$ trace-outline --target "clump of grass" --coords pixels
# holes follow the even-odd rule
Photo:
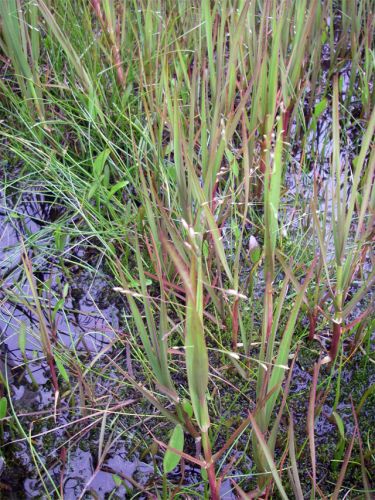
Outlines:
[[[174,426],[170,438],[156,434],[152,438],[165,454],[163,469],[150,489],[166,498],[175,490],[167,475],[178,463],[190,462],[200,468],[206,497],[219,498],[221,485],[234,468],[237,446],[246,441],[245,453],[254,459],[254,475],[232,482],[240,497],[266,495],[294,496],[340,494],[355,442],[359,443],[363,488],[369,487],[356,410],[352,409],[356,428],[346,450],[338,408],[341,370],[356,350],[363,349],[373,310],[366,302],[374,275],[370,251],[374,210],[374,113],[367,109],[373,101],[371,58],[371,2],[347,2],[230,0],[198,3],[147,1],[43,2],[31,4],[7,0],[1,16],[1,48],[6,65],[2,75],[3,147],[21,169],[4,177],[5,191],[43,185],[45,197],[62,210],[37,235],[25,234],[22,273],[29,285],[33,298],[15,294],[15,272],[7,276],[6,300],[25,302],[39,324],[41,357],[49,367],[55,393],[55,419],[60,405],[67,401],[84,420],[93,418],[90,428],[100,427],[96,475],[104,465],[110,449],[124,434],[115,430],[119,420],[113,398],[123,399],[124,386],[153,407],[166,426]],[[35,277],[35,265],[27,252],[40,253],[74,284],[75,274],[69,271],[74,247],[89,246],[101,264],[79,263],[90,275],[104,269],[117,296],[123,297],[125,339],[114,327],[108,346],[84,360],[71,333],[72,353],[60,341],[56,314],[65,312],[67,291],[47,307]],[[312,470],[311,484],[301,477],[305,443],[296,438],[298,424],[289,408],[290,388],[299,345],[316,339],[322,343],[314,364],[306,421]],[[340,433],[341,469],[337,485],[323,493],[318,478],[314,424],[330,391],[337,394],[332,413]],[[237,387],[243,406],[229,438],[223,439],[215,402],[222,387]],[[63,497],[44,465],[30,437],[28,442],[45,489]],[[344,136],[352,121],[364,134],[354,139],[353,156],[343,161]],[[305,196],[298,183],[309,165],[315,169],[310,188],[311,203],[300,204]],[[92,406],[98,404],[95,380],[109,384],[112,388],[99,412],[91,414]],[[320,191],[316,172],[328,156],[329,180]],[[320,152],[310,149],[324,121],[329,127]],[[318,391],[327,360],[331,370],[323,397]],[[351,354],[347,354],[342,342],[354,332]],[[318,62],[327,50],[331,58],[325,71]],[[25,440],[27,435],[12,405],[14,418]],[[330,330],[328,348],[320,332]],[[151,414],[139,419],[145,429]],[[283,429],[283,416],[288,416],[288,429]],[[307,319],[310,327],[308,336],[304,324]],[[349,79],[344,95],[344,76]]]
[[[21,3],[15,0],[6,0],[2,5],[1,28],[2,37],[1,42],[1,49],[9,58],[14,69],[14,73],[20,90],[27,107],[30,112],[35,112],[42,122],[45,114],[40,75],[39,61],[40,55],[40,31],[38,27],[38,22],[39,12],[37,6],[33,3],[29,3],[22,10]]]

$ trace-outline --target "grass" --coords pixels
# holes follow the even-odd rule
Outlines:
[[[350,492],[370,498],[372,491],[371,411],[364,414],[373,394],[370,381],[354,403],[343,389],[343,378],[360,359],[370,375],[374,361],[371,347],[374,309],[370,298],[373,281],[374,155],[373,8],[371,1],[234,0],[191,2],[95,0],[91,2],[6,0],[1,16],[1,69],[0,89],[2,170],[1,215],[4,227],[16,236],[10,249],[3,245],[1,315],[4,324],[2,374],[2,454],[9,465],[20,443],[26,442],[39,494],[63,499],[75,453],[86,440],[96,465],[74,494],[79,499],[95,493],[95,482],[125,442],[129,458],[142,456],[154,471],[141,480],[116,469],[106,482],[113,485],[109,497],[127,496],[221,498],[224,486],[240,498],[327,498],[338,498]],[[16,384],[47,390],[53,399],[24,411],[14,397]],[[300,354],[306,348],[310,353],[310,377],[301,401],[294,393],[294,372],[306,363]],[[337,429],[337,439],[316,437],[321,418],[329,419]],[[324,438],[333,450],[326,456],[319,454]],[[59,436],[54,446],[44,444],[50,434]],[[340,405],[350,405],[350,416],[341,414]],[[112,306],[122,315],[117,319],[108,313]],[[42,369],[51,383],[39,376]]]

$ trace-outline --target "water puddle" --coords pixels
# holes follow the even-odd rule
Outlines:
[[[28,255],[38,287],[38,298],[42,306],[43,316],[53,343],[75,351],[78,359],[82,355],[87,362],[109,347],[120,328],[120,318],[124,303],[121,296],[113,293],[110,279],[103,270],[102,260],[91,254],[88,246],[76,244],[72,249],[64,249],[63,257],[51,257],[51,248],[55,243],[46,229],[54,220],[54,212],[38,191],[17,197],[13,193],[10,197],[2,191],[0,197],[0,278],[2,285],[0,296],[0,366],[3,379],[7,379],[15,411],[36,422],[41,419],[39,434],[46,434],[34,443],[45,446],[44,436],[51,435],[46,455],[49,472],[58,484],[60,479],[65,499],[78,498],[84,486],[97,498],[103,498],[117,487],[117,492],[120,498],[126,497],[126,488],[122,484],[116,485],[114,476],[131,478],[136,475],[140,484],[151,476],[150,466],[138,460],[128,461],[126,448],[112,450],[101,471],[95,472],[96,459],[90,449],[84,451],[78,446],[70,448],[65,469],[61,467],[61,450],[67,449],[60,445],[54,446],[66,436],[63,431],[52,431],[48,418],[54,411],[54,392],[49,369],[44,356],[40,338],[40,319],[35,312],[35,301],[32,295],[30,285],[25,278],[22,259],[22,241],[28,241]],[[9,445],[11,459],[7,457],[6,449],[0,468],[2,488],[9,493],[9,498],[40,498],[41,487],[40,478],[36,477],[35,465],[26,442],[22,441]],[[69,411],[65,406],[57,409],[57,419],[52,426],[70,426]],[[4,441],[10,443],[14,440],[11,432],[5,432]],[[24,347],[20,348],[20,331],[24,332]],[[134,487],[130,482],[125,483],[129,490]],[[83,261],[91,265],[82,266]],[[19,480],[14,481],[15,474]]]

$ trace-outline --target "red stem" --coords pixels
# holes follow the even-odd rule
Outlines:
[[[309,313],[308,317],[309,321],[309,339],[310,341],[314,339],[315,334],[316,330],[317,316],[316,308],[314,307],[313,311]]]
[[[202,441],[206,464],[207,462],[207,473],[210,489],[210,496],[211,500],[220,500],[220,495],[218,489],[218,484],[216,478],[214,463],[212,456],[211,447],[209,440],[208,431],[204,431],[206,432],[202,432]]]
[[[338,350],[340,342],[341,335],[342,329],[342,324],[340,323],[333,322],[333,329],[332,340],[329,354],[332,362],[334,361],[337,355]]]
[[[55,392],[57,392],[59,391],[58,382],[54,361],[52,355],[47,355],[47,360],[50,370],[52,380],[52,384],[54,388]]]

